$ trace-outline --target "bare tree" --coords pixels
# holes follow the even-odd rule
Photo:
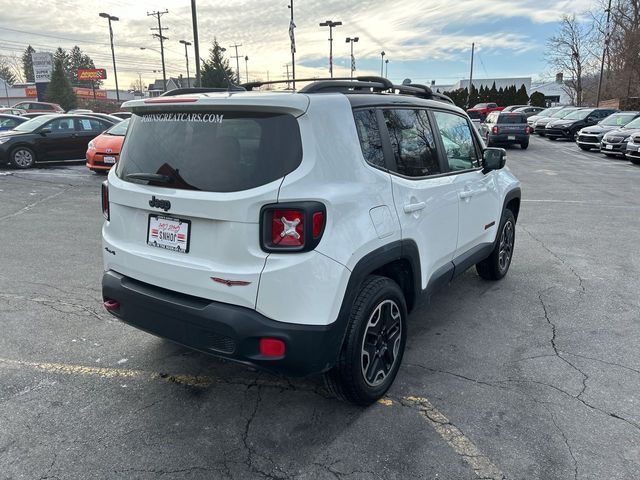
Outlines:
[[[558,33],[547,41],[547,58],[550,64],[558,73],[563,72],[568,79],[564,88],[567,94],[571,97],[574,104],[580,107],[583,103],[584,89],[583,84],[585,76],[592,72],[596,59],[591,44],[590,26],[581,23],[577,20],[575,15],[563,15]]]
[[[0,55],[0,72],[1,70],[0,76],[5,79],[11,84],[23,82],[22,68],[21,61],[14,55]]]

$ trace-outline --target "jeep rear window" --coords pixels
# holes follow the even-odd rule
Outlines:
[[[229,192],[245,190],[263,185],[282,177],[296,169],[302,161],[302,147],[297,120],[291,114],[275,113],[265,113],[197,111],[193,112],[148,112],[132,115],[116,172],[119,177],[128,181],[162,187],[217,192]],[[127,178],[129,174],[157,174],[165,176],[165,182]]]

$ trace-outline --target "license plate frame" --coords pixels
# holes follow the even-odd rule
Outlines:
[[[116,162],[116,157],[107,155],[108,156],[103,156],[103,163],[108,164],[115,164]]]
[[[605,147],[606,150],[613,150],[613,145],[609,144],[608,143]]]
[[[188,254],[190,250],[191,220],[184,219],[156,214],[149,214],[147,225],[147,245],[152,247],[180,253]],[[176,239],[175,245],[159,242],[160,238],[158,236],[160,235],[159,228],[155,229],[156,240],[152,240],[152,222],[155,218],[155,226],[160,227],[160,221],[164,220],[169,228],[162,228],[163,231],[171,230],[175,231]],[[179,234],[184,235],[184,241],[180,240]],[[187,226],[183,233],[183,226]],[[182,249],[181,244],[186,244]],[[178,229],[174,228],[178,225]]]

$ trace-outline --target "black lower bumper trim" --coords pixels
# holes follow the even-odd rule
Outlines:
[[[102,286],[103,298],[117,301],[120,308],[109,312],[124,322],[137,328],[205,353],[252,365],[258,368],[288,375],[307,375],[321,373],[331,368],[336,361],[344,334],[345,323],[338,321],[326,326],[311,326],[285,323],[272,320],[251,309],[186,295],[150,285],[130,278],[113,271],[106,271],[103,277]],[[285,356],[276,358],[262,356],[259,351],[259,340],[264,337],[281,339],[285,344]]]

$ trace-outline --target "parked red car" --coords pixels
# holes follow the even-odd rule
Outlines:
[[[64,109],[59,105],[54,103],[27,101],[16,103],[13,108],[22,110],[23,112],[30,113],[64,113]]]
[[[476,105],[472,108],[468,109],[467,112],[471,118],[478,118],[483,121],[490,112],[497,111],[501,111],[506,107],[500,107],[495,103],[481,103]]]
[[[129,122],[128,118],[118,123],[89,142],[86,154],[86,166],[91,170],[97,173],[107,173],[114,164],[118,161],[120,152],[125,136]]]

